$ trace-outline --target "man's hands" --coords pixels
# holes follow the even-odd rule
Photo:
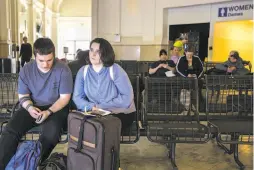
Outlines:
[[[163,68],[170,70],[174,68],[172,68],[167,64],[160,64],[157,68],[157,69],[162,68]]]
[[[37,118],[35,122],[38,124],[40,124],[44,121],[50,116],[51,112],[48,110],[47,110],[40,112],[41,115]]]
[[[49,117],[50,116],[50,112],[47,110],[40,112],[41,116],[42,114],[44,118],[45,116],[45,119]]]
[[[40,116],[42,111],[38,108],[33,106],[30,106],[27,111],[28,111],[31,116],[35,119],[36,119]]]
[[[157,70],[161,68],[165,68],[169,70],[173,69],[171,67],[170,68],[168,64],[162,64],[164,63],[160,64],[155,68],[150,68],[149,70],[149,74],[153,74],[157,72]]]
[[[160,68],[168,68],[168,64],[160,64],[157,68],[159,69]]]
[[[38,108],[33,106],[30,106],[28,109],[28,111],[31,116],[32,117],[37,120],[41,115],[40,121],[36,121],[36,123],[41,123],[45,120],[50,116],[50,111],[46,110],[42,111]]]

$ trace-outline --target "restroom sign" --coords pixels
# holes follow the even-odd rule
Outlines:
[[[223,7],[218,9],[218,17],[228,17],[239,16],[243,16],[245,11],[253,10],[253,4],[247,4],[243,5],[236,5],[228,7]]]

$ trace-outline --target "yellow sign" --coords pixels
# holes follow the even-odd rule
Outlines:
[[[239,52],[240,56],[243,60],[251,61],[252,65],[253,63],[253,44],[254,46],[253,39],[253,20],[245,20],[243,21],[237,21],[219,22],[215,23],[214,30],[213,51],[212,61],[226,61],[230,52],[230,51],[235,50]]]

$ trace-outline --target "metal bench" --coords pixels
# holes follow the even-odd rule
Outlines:
[[[213,134],[215,135],[218,146],[223,149],[226,153],[230,154],[234,154],[234,158],[240,169],[244,169],[244,165],[240,162],[238,154],[238,144],[245,144],[252,145],[253,143],[253,82],[253,76],[206,76],[206,99],[207,105],[206,111],[208,118],[208,124]],[[230,148],[229,149],[223,144],[229,144]]]
[[[178,169],[175,162],[175,151],[176,143],[206,143],[209,139],[210,133],[208,127],[204,125],[199,122],[198,103],[198,83],[197,79],[193,78],[174,77],[170,78],[153,78],[145,77],[145,97],[144,102],[142,106],[143,114],[143,123],[145,127],[148,139],[153,142],[164,144],[166,144],[168,150],[168,155],[171,160],[171,163],[174,169],[174,170]],[[186,109],[185,103],[189,103],[189,109]]]

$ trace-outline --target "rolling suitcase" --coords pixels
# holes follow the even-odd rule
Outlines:
[[[69,113],[68,120],[68,131],[69,139],[67,157],[67,169],[70,170],[118,170],[119,164],[120,141],[121,129],[121,120],[111,115],[99,117],[88,117],[77,111],[72,111],[74,112]]]

